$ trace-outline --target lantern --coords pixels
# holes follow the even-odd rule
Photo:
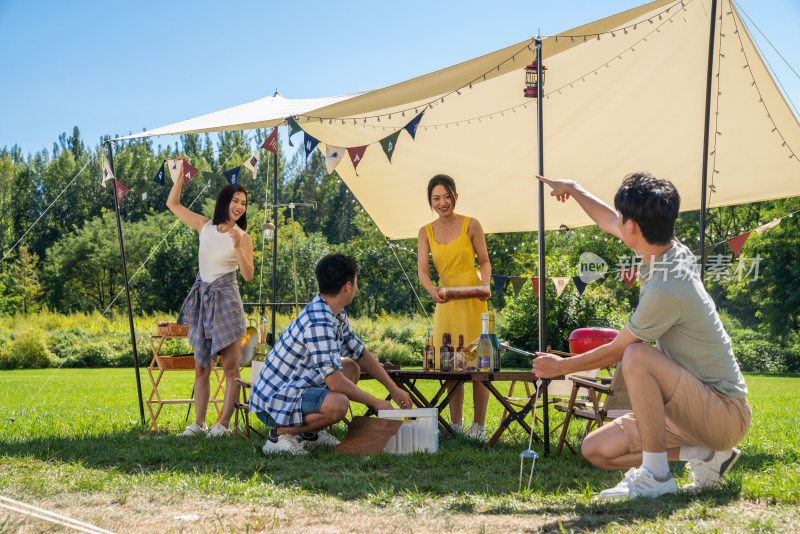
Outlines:
[[[263,224],[262,228],[263,234],[265,240],[271,240],[274,234],[275,229],[275,225],[268,221]]]
[[[526,73],[526,86],[524,90],[524,96],[531,98],[538,98],[537,77],[537,67],[538,65],[536,59],[530,65],[525,67]],[[545,72],[547,69],[543,64],[541,67],[542,74],[541,85],[544,86],[545,78]]]

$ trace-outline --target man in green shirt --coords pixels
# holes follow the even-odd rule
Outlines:
[[[746,400],[747,388],[732,351],[731,341],[699,276],[694,255],[674,238],[674,227],[679,211],[680,197],[672,183],[644,172],[627,176],[614,197],[615,210],[573,181],[537,178],[552,188],[551,194],[563,203],[572,196],[601,229],[619,238],[641,257],[639,306],[615,340],[584,354],[568,358],[542,353],[533,361],[533,370],[537,376],[546,378],[609,366],[618,362],[623,374],[632,406],[632,413],[594,431],[582,442],[582,454],[594,465],[603,469],[629,469],[621,483],[600,493],[600,497],[617,498],[644,496],[653,497],[678,491],[667,461],[685,460],[693,481],[681,488],[689,491],[715,487],[741,454],[735,447],[743,438],[750,425],[751,410]]]

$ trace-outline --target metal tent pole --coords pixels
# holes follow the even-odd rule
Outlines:
[[[127,303],[127,307],[134,361],[136,382],[137,388],[141,422],[144,427],[145,421],[141,383],[139,372],[139,363],[132,312],[132,310],[126,259],[119,207],[119,201],[116,178],[113,181],[113,192],[118,234],[121,253],[123,271]],[[105,142],[108,151],[110,168],[113,175],[115,176],[113,153],[110,139]]]
[[[543,353],[546,349],[546,301],[545,288],[546,274],[545,257],[544,184],[538,180],[538,286],[539,300],[538,304],[539,322],[539,351]],[[538,174],[544,177],[543,154],[543,98],[542,75],[542,41],[538,35],[535,39],[537,70],[537,126],[538,148]],[[549,409],[548,386],[549,380],[542,380],[542,386],[544,441],[544,455],[548,457],[550,452],[549,441]]]
[[[276,340],[275,338],[276,328],[276,303],[278,302],[277,295],[277,261],[278,239],[278,221],[277,214],[278,192],[278,156],[277,151],[274,155],[273,182],[273,217],[275,228],[273,236],[272,272],[271,327],[272,341],[273,346]]]
[[[699,246],[700,256],[700,280],[703,284],[705,263],[705,242],[706,220],[706,204],[709,146],[710,114],[711,114],[711,96],[713,75],[714,53],[714,44],[716,32],[717,4],[717,0],[712,0],[708,58],[707,80],[705,110],[705,121],[702,166],[700,221],[700,242]]]

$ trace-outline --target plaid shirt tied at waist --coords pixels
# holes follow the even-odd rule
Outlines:
[[[188,339],[194,350],[195,361],[205,368],[216,354],[242,337],[246,331],[246,323],[235,271],[221,276],[211,283],[203,282],[199,274],[182,306],[177,323],[189,326]]]

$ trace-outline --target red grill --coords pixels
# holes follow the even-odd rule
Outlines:
[[[570,352],[577,354],[582,354],[588,351],[611,342],[619,333],[617,330],[609,328],[595,327],[578,328],[570,334],[569,341]]]

